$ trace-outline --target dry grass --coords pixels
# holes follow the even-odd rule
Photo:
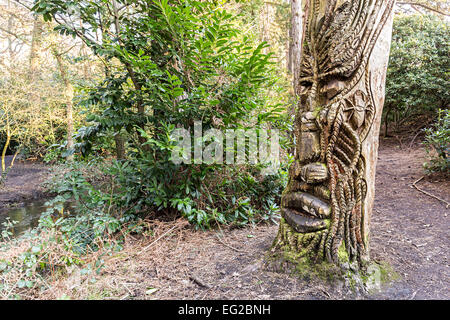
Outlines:
[[[100,251],[85,258],[91,263],[102,258],[104,264],[99,273],[81,274],[82,267],[74,267],[65,274],[51,279],[50,288],[28,298],[41,299],[59,299],[63,298],[78,299],[235,299],[261,299],[278,298],[285,299],[300,298],[328,298],[332,296],[323,284],[316,282],[303,283],[298,279],[282,274],[278,274],[261,270],[261,260],[272,241],[277,229],[277,225],[263,225],[239,229],[219,231],[197,231],[192,229],[184,218],[169,222],[158,221],[146,222],[148,230],[152,230],[139,237],[128,236],[122,251],[101,257]]]
[[[67,275],[54,280],[51,285],[51,289],[40,294],[39,299],[57,299],[67,297],[73,299],[125,299],[135,296],[134,292],[139,289],[139,293],[144,294],[147,289],[142,286],[146,281],[147,270],[166,261],[168,253],[177,251],[180,243],[184,241],[194,234],[200,234],[188,228],[188,222],[182,218],[172,222],[150,221],[144,222],[148,231],[137,238],[130,235],[126,237],[123,250],[119,252],[112,253],[104,249],[91,254],[86,259],[91,265],[97,261],[101,261],[102,266],[98,275],[94,269],[91,273],[83,274],[81,266],[70,269]],[[154,287],[158,287],[159,283],[155,283]],[[109,253],[103,256],[105,252]]]

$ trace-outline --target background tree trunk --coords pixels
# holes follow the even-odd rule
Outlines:
[[[8,129],[6,136],[6,140],[2,150],[1,159],[1,166],[2,172],[5,172],[6,170],[6,162],[5,164],[6,153],[8,149],[11,140],[11,136]]]
[[[115,144],[116,150],[116,157],[118,160],[125,159],[126,155],[125,150],[125,143],[123,138],[119,131],[118,133],[114,135]]]
[[[39,75],[40,54],[42,45],[43,25],[42,15],[36,15],[34,19],[32,35],[31,47],[30,52],[30,64],[29,68],[31,78],[34,82]]]
[[[291,0],[291,17],[290,40],[290,50],[289,69],[293,76],[293,86],[295,94],[297,95],[299,87],[300,66],[301,50],[301,41],[303,34],[303,15],[302,0]]]
[[[65,90],[64,90],[66,102],[67,132],[67,150],[72,150],[74,146],[73,137],[74,132],[73,123],[73,103],[74,91],[69,78],[61,53],[58,52],[57,49],[54,49],[54,55],[57,61],[58,66],[60,73],[62,79],[64,84]],[[74,158],[73,153],[67,157],[67,161],[71,162]]]

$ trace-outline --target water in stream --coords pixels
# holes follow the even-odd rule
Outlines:
[[[41,214],[45,212],[49,208],[44,204],[50,199],[43,199],[30,202],[23,204],[25,205],[15,206],[11,207],[5,210],[0,210],[0,232],[5,229],[4,222],[6,223],[8,216],[10,221],[16,221],[17,223],[11,228],[11,232],[13,232],[13,237],[19,236],[29,229],[36,227],[38,224]],[[66,213],[69,212],[76,215],[77,210],[74,202],[69,201],[64,204],[64,209]]]
[[[13,232],[13,236],[17,236],[21,234],[25,231],[29,229],[37,226],[40,215],[48,208],[44,205],[47,200],[37,200],[18,207],[12,207],[4,211],[0,211],[0,231],[5,228],[3,224],[9,216],[10,221],[17,221],[17,224],[15,224],[11,231]]]

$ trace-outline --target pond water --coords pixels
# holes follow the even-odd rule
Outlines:
[[[18,236],[24,232],[29,229],[37,226],[40,216],[47,208],[44,204],[48,200],[37,200],[37,201],[26,203],[23,205],[7,209],[0,212],[0,231],[6,229],[3,225],[9,216],[10,221],[17,221],[17,224],[15,224],[11,231],[13,232],[13,236]]]

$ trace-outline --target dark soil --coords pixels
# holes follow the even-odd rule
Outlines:
[[[0,186],[0,213],[13,204],[21,204],[38,199],[42,198],[45,194],[43,187],[41,185],[45,180],[49,173],[49,167],[37,162],[28,162],[16,160],[13,167],[8,173],[5,183]],[[12,159],[12,156],[6,156],[6,166],[8,167]]]
[[[373,213],[371,242],[373,259],[388,261],[399,274],[401,278],[384,291],[374,296],[374,298],[421,299],[450,299],[450,279],[448,254],[450,245],[449,229],[450,225],[449,210],[445,204],[411,187],[412,184],[423,176],[422,164],[427,156],[423,149],[408,149],[400,150],[396,144],[388,141],[381,144],[377,172],[375,208]],[[427,177],[416,184],[420,188],[450,203],[450,183],[445,177]]]

